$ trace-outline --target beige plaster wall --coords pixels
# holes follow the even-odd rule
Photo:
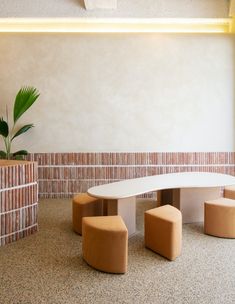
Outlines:
[[[24,117],[23,122],[34,122],[35,126],[30,135],[18,139],[15,148],[27,148],[32,152],[111,151],[234,151],[234,41],[231,36],[207,35],[119,34],[80,34],[75,35],[25,34],[0,35],[0,113],[4,113],[5,105],[10,106],[18,89],[23,85],[35,85],[41,93],[40,99]]]

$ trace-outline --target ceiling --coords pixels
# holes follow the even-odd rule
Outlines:
[[[190,18],[224,18],[228,17],[229,5],[229,0],[118,0],[118,8],[115,10],[102,10],[86,11],[83,0],[39,0],[35,1],[31,0],[0,0],[0,18],[11,17],[77,17],[82,18],[89,17],[102,18],[106,17],[117,18],[168,18],[181,18],[185,17]]]

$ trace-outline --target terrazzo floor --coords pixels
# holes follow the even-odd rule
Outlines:
[[[154,202],[143,203],[142,201],[138,202],[137,215],[137,224],[140,232],[129,240],[128,272],[124,275],[116,275],[99,272],[88,266],[82,259],[81,244],[82,238],[74,233],[71,228],[71,200],[52,199],[40,201],[39,223],[40,231],[33,235],[19,241],[0,248],[0,304],[14,304],[19,303],[28,304],[53,303],[74,304],[93,303],[97,304],[132,303],[181,304],[188,303],[193,304],[197,303],[226,304],[235,303],[235,239],[222,239],[208,236],[203,234],[203,223],[183,225],[183,249],[182,254],[176,261],[171,262],[144,248],[143,241],[143,213],[145,209],[154,207]]]

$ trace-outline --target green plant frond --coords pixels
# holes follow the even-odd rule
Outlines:
[[[19,129],[11,139],[11,141],[18,136],[26,132],[33,127],[35,126],[33,124],[29,124],[27,125],[26,125]]]
[[[20,155],[18,155],[14,157],[14,160],[24,160],[24,157]]]
[[[0,135],[1,135],[6,138],[7,137],[9,133],[9,129],[8,124],[7,122],[2,119],[4,118],[0,118]]]
[[[32,87],[22,87],[17,94],[16,97],[14,105],[13,115],[14,117],[14,123],[28,110],[37,99],[39,96],[40,95],[36,88]]]
[[[0,150],[0,159],[6,159],[7,157],[6,151],[5,153],[3,150]]]
[[[17,151],[13,153],[13,157],[21,156],[26,155],[28,155],[28,151],[24,150],[20,150],[18,151]]]

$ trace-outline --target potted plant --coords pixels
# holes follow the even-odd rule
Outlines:
[[[17,137],[31,129],[33,126],[33,124],[27,124],[19,128],[17,127],[17,123],[19,119],[34,103],[40,95],[36,88],[32,87],[22,87],[17,94],[15,99],[13,111],[13,124],[10,128],[8,114],[8,110],[6,107],[6,120],[2,116],[0,119],[0,133],[3,143],[5,150],[0,150],[0,159],[22,159],[23,156],[29,153],[25,150],[20,150],[13,153],[11,150],[12,141]]]

